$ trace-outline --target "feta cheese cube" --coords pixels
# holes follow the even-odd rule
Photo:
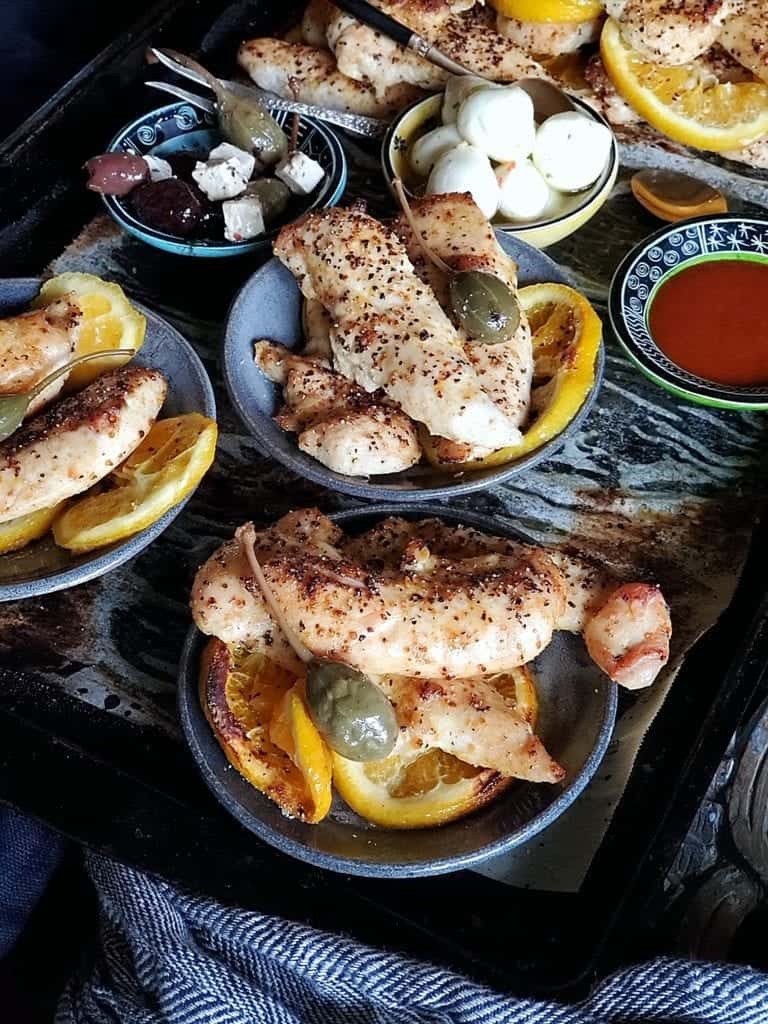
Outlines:
[[[163,158],[147,154],[143,158],[148,167],[151,181],[156,182],[171,179],[174,175],[170,163]]]
[[[265,232],[265,224],[262,204],[259,198],[255,196],[243,196],[243,197],[223,202],[222,207],[225,224],[225,238],[230,241],[237,242],[249,240]]]
[[[299,195],[307,195],[315,189],[325,176],[325,171],[319,163],[303,153],[297,151],[280,163],[275,170],[276,176],[286,184],[292,193]]]
[[[197,161],[191,176],[210,201],[226,200],[234,198],[244,191],[248,182],[248,177],[244,175],[242,165],[237,158],[230,158],[226,160],[218,160],[203,162]]]
[[[210,151],[208,158],[208,162],[235,160],[240,168],[243,175],[246,179],[250,179],[254,171],[256,164],[256,159],[254,155],[242,149],[227,142],[223,142]]]

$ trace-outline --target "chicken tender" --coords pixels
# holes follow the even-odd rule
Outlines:
[[[0,395],[9,395],[29,392],[45,377],[71,360],[75,349],[78,329],[82,314],[78,306],[65,296],[41,309],[0,320]],[[32,414],[55,398],[65,384],[66,374],[51,384],[30,403],[28,415]]]
[[[626,41],[649,61],[671,66],[679,66],[689,63],[709,49],[716,41],[726,20],[732,13],[736,0],[605,0],[605,7],[609,16],[617,20]]]
[[[498,33],[525,51],[539,57],[554,56],[576,52],[580,47],[595,42],[599,37],[603,19],[596,18],[585,21],[570,23],[522,21],[516,18],[506,17],[499,12],[496,23]]]
[[[718,37],[719,43],[742,65],[763,81],[768,82],[768,14],[764,0],[739,0],[738,6],[723,24]]]
[[[400,472],[420,461],[421,451],[415,426],[407,416],[380,396],[371,395],[316,360],[294,355],[282,347],[268,342],[259,342],[255,347],[256,362],[268,378],[283,387],[285,405],[275,420],[284,429],[298,434],[298,447],[335,472],[353,476],[369,476]]]
[[[359,210],[333,208],[309,215],[280,231],[273,252],[294,274],[305,297],[319,300],[332,318],[331,340],[334,368],[367,391],[381,390],[410,417],[426,426],[430,433],[456,441],[500,447],[517,442],[521,435],[514,423],[484,392],[474,367],[463,351],[460,336],[429,289],[419,280],[401,242],[377,221]]]
[[[335,59],[330,53],[305,45],[269,38],[261,38],[242,43],[238,53],[238,63],[258,86],[287,99],[295,99],[336,110],[348,111],[372,117],[389,118],[422,94],[409,85],[396,85],[379,95],[370,84],[353,80],[339,71]]]
[[[141,367],[126,367],[103,375],[82,391],[62,400],[26,424],[0,445],[0,522],[4,522],[57,504],[86,490],[105,477],[132,453],[147,433],[159,413],[165,399],[167,388],[166,380],[158,371]]]

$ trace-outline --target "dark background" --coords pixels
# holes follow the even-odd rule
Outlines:
[[[5,136],[59,88],[80,68],[141,14],[145,5],[116,0],[109,2],[93,0],[0,0],[0,140]]]

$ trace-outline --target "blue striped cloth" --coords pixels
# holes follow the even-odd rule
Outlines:
[[[101,935],[99,960],[86,976],[72,981],[63,995],[55,1024],[475,1024],[740,1024],[768,1024],[768,976],[748,968],[662,959],[622,971],[598,985],[588,1000],[575,1006],[510,998],[436,966],[371,949],[349,939],[257,913],[234,909],[183,892],[166,882],[94,855],[87,855],[86,864],[100,897]]]

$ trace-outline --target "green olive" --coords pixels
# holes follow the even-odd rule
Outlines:
[[[227,90],[222,90],[217,94],[219,122],[223,134],[229,142],[255,155],[262,165],[271,165],[277,163],[287,155],[288,143],[286,135],[268,111],[256,101],[239,96]]]
[[[450,281],[449,292],[451,305],[459,321],[471,339],[487,344],[492,344],[510,341],[520,325],[520,309],[517,298],[508,286],[494,275],[480,271],[468,271],[453,275]]]
[[[291,194],[287,186],[277,178],[261,178],[249,183],[243,195],[257,197],[261,202],[264,219],[267,225],[272,223],[286,210]]]
[[[314,722],[330,746],[339,754],[351,760],[362,762],[379,760],[391,753],[397,739],[398,728],[393,708],[383,691],[363,674],[343,664],[330,662],[313,661],[308,664],[306,687],[308,706]]]

